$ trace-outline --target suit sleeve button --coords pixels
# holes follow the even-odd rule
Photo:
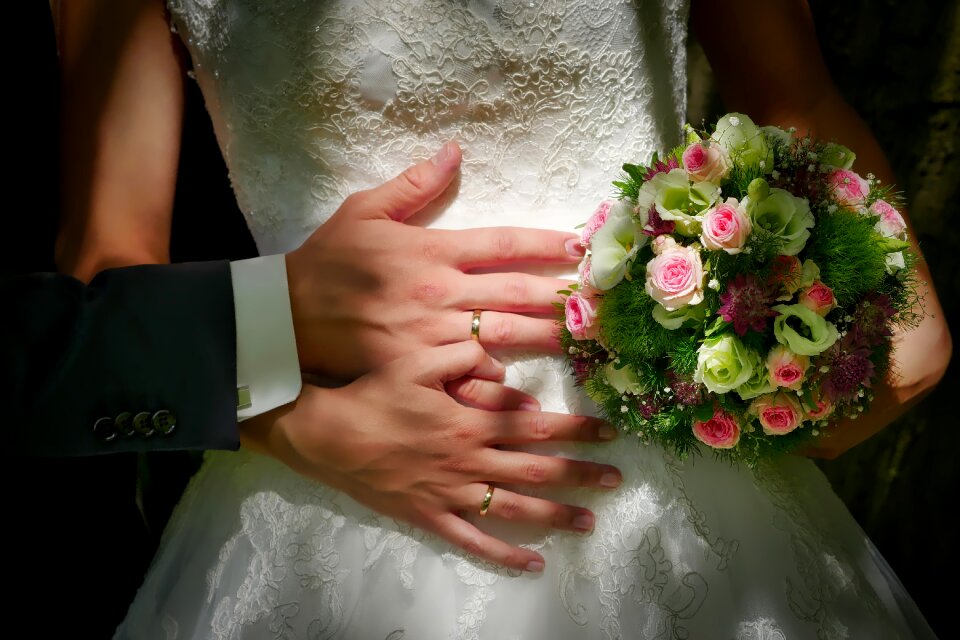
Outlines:
[[[139,412],[133,418],[133,429],[144,438],[148,438],[153,435],[154,431],[151,419],[151,414],[147,412]]]
[[[154,430],[163,436],[169,436],[175,430],[177,422],[175,414],[172,413],[166,410],[160,410],[153,414],[152,421]]]
[[[134,434],[134,431],[132,422],[133,414],[130,412],[123,412],[118,414],[114,420],[115,427],[117,432],[124,437],[128,437]]]
[[[115,439],[118,436],[113,419],[109,417],[101,417],[94,423],[93,430],[95,436],[103,442],[109,442]]]

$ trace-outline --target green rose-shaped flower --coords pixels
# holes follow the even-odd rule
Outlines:
[[[621,281],[637,252],[650,239],[642,233],[642,228],[630,214],[610,216],[602,227],[595,232],[591,239],[590,274],[590,284],[599,290],[609,290]]]
[[[833,142],[826,144],[824,149],[820,157],[821,164],[827,165],[843,169],[850,169],[856,158],[856,154],[848,148]]]
[[[768,371],[761,359],[759,355],[754,353],[756,360],[754,363],[754,372],[751,378],[736,389],[737,394],[744,400],[748,400],[767,393],[774,392],[775,388],[770,382]]]
[[[792,141],[791,133],[775,126],[764,126],[761,129],[767,139],[768,143],[771,147],[778,144],[789,146]]]
[[[781,314],[774,319],[774,333],[776,340],[798,355],[813,356],[820,354],[835,343],[839,336],[838,332],[835,326],[810,309],[800,304],[778,305],[771,308]]]
[[[734,164],[742,168],[758,168],[765,173],[773,171],[773,153],[765,135],[748,116],[738,113],[730,113],[721,118],[718,122],[712,137],[727,150]]]
[[[759,356],[747,348],[734,334],[724,334],[718,337],[706,339],[698,350],[698,363],[694,376],[694,380],[705,385],[710,391],[720,394],[736,389],[750,380],[754,375],[755,369],[760,366]]]
[[[644,394],[647,390],[640,381],[634,369],[629,365],[624,365],[618,369],[614,363],[610,362],[604,367],[604,374],[609,384],[621,394],[629,393],[635,395]]]
[[[782,255],[795,256],[802,250],[810,235],[810,230],[814,225],[814,219],[806,199],[796,197],[783,189],[771,188],[768,195],[760,200],[746,196],[740,204],[745,209],[753,224],[783,239],[785,244],[781,250]]]
[[[675,221],[677,232],[686,236],[699,236],[701,216],[718,201],[720,196],[720,187],[708,181],[692,183],[683,169],[674,169],[667,173],[658,173],[641,187],[637,200],[639,209],[644,215],[654,205],[662,220]]]
[[[703,305],[696,305],[692,306],[686,305],[672,311],[668,311],[664,306],[658,304],[653,308],[652,315],[655,321],[667,329],[671,330],[675,330],[681,327],[686,321],[692,321],[698,324],[702,323],[705,316],[706,310]]]

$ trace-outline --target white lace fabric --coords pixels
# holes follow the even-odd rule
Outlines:
[[[443,541],[376,514],[334,491],[249,452],[210,454],[169,524],[159,554],[117,638],[343,638],[374,639],[739,638],[752,640],[914,637],[904,618],[921,618],[814,464],[791,457],[753,472],[704,457],[684,464],[658,449],[625,436],[611,445],[557,449],[558,454],[611,462],[624,472],[624,484],[617,492],[558,491],[557,498],[589,507],[598,515],[593,535],[532,531],[484,519],[485,529],[543,552],[548,567],[542,575],[517,574],[469,558]],[[419,221],[446,229],[499,225],[572,228],[586,219],[624,161],[641,161],[678,143],[685,109],[685,0],[468,1],[170,0],[171,20],[190,50],[241,207],[262,254],[291,250],[330,216],[349,193],[378,185],[454,138],[464,149],[463,173],[455,193]],[[521,358],[509,367],[507,382],[537,396],[546,411],[589,411],[558,358]]]

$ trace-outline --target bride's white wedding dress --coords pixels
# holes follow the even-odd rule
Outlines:
[[[618,465],[625,484],[617,492],[573,491],[564,498],[597,512],[594,534],[502,532],[543,552],[547,570],[541,575],[518,575],[474,560],[436,538],[376,514],[335,490],[307,481],[274,461],[246,452],[209,454],[174,515],[152,568],[117,637],[124,638],[294,638],[423,639],[694,638],[898,638],[928,635],[924,621],[889,569],[810,460],[790,457],[752,472],[703,457],[683,465],[660,449],[625,436],[612,444],[562,452]],[[572,228],[587,217],[624,161],[638,161],[677,143],[685,109],[685,2],[681,0],[462,0],[458,1],[176,0],[170,3],[171,20],[189,48],[239,201],[262,254],[293,250],[353,192],[377,185],[455,138],[465,154],[459,192],[429,224],[450,228],[502,225]],[[530,358],[511,365],[508,382],[538,396],[546,411],[590,411],[558,358]]]

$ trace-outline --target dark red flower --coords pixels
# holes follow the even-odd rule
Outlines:
[[[823,378],[822,388],[832,402],[837,403],[848,401],[855,399],[861,387],[871,387],[871,379],[874,374],[874,363],[869,359],[870,351],[865,348],[855,348],[847,340],[837,343],[827,351],[822,359],[828,368]]]
[[[673,169],[679,168],[679,162],[675,157],[671,156],[664,162],[659,160],[653,164],[643,176],[644,181],[649,181],[654,176],[659,173],[668,173]]]
[[[727,284],[726,290],[720,296],[721,306],[717,312],[725,321],[733,323],[734,331],[740,336],[744,336],[749,328],[759,332],[763,332],[766,328],[768,319],[776,316],[777,312],[770,308],[774,301],[772,288],[750,275],[741,274]]]
[[[655,237],[661,235],[673,233],[676,225],[675,221],[669,220],[663,220],[655,206],[651,206],[647,223],[643,228],[643,233],[648,236]]]
[[[675,402],[681,405],[690,406],[700,405],[703,401],[706,389],[703,385],[678,375],[672,371],[667,373],[667,382],[673,392]]]

